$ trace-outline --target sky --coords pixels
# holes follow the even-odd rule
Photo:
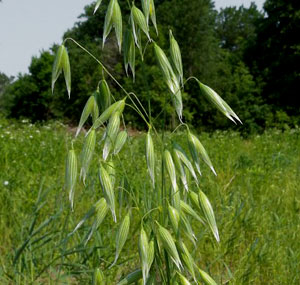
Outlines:
[[[16,76],[20,73],[27,73],[31,60],[32,56],[38,56],[42,50],[47,50],[54,43],[60,43],[62,40],[62,35],[67,29],[72,28],[73,24],[78,21],[77,17],[83,12],[84,5],[92,4],[93,0],[3,0],[0,4],[0,72],[4,72],[7,76]],[[255,2],[260,11],[263,5],[264,0],[215,0],[215,7],[218,9],[230,6],[238,6],[243,5],[248,8],[251,2]]]

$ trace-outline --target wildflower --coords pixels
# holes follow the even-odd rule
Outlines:
[[[6,187],[9,183],[9,181],[4,181],[3,185],[4,184]]]

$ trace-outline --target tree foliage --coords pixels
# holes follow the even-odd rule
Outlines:
[[[217,12],[211,0],[155,0],[160,32],[157,44],[167,49],[170,28],[181,47],[185,79],[193,74],[224,96],[224,98],[238,113],[243,114],[243,120],[246,124],[242,131],[262,130],[268,126],[282,126],[281,121],[285,124],[295,125],[298,121],[297,98],[297,84],[299,80],[300,44],[297,34],[299,30],[299,2],[293,1],[267,0],[264,7],[265,15],[258,11],[254,3],[248,8],[242,7],[229,7]],[[55,90],[55,96],[51,96],[49,82],[54,46],[48,51],[43,51],[40,56],[32,58],[29,74],[20,76],[3,94],[2,105],[10,116],[17,117],[25,116],[35,120],[46,120],[50,118],[60,118],[68,122],[74,123],[87,99],[97,88],[97,83],[103,72],[91,64],[91,58],[72,44],[67,47],[72,56],[71,60],[73,84],[71,101],[66,100],[63,82],[59,81]],[[132,77],[125,78],[125,73],[118,50],[115,34],[111,33],[106,42],[104,51],[102,47],[103,25],[107,4],[104,0],[94,16],[94,5],[88,5],[73,27],[64,34],[64,38],[69,37],[77,39],[102,61],[127,90],[133,90]],[[147,98],[151,96],[151,106],[154,111],[160,109],[164,103],[168,105],[169,125],[174,125],[175,115],[171,102],[164,102],[161,96],[166,90],[155,62],[154,51],[149,47],[145,47],[147,51],[143,62],[138,52],[136,58],[136,76],[134,89],[140,101],[147,106]],[[224,121],[200,95],[197,84],[190,79],[183,92],[183,100],[186,107],[183,115],[187,121],[209,129],[229,127],[228,123]],[[126,114],[135,128],[141,126],[141,120],[133,116],[133,111]],[[119,91],[114,82],[108,81],[116,98],[120,97]],[[119,1],[123,13],[130,13],[126,1]],[[136,6],[141,8],[138,1]],[[160,115],[157,120],[163,119]]]

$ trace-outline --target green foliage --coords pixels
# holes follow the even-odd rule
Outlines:
[[[289,124],[292,126],[297,116],[299,124],[299,112],[298,87],[300,76],[300,42],[298,34],[300,21],[300,9],[299,2],[295,0],[291,1],[277,0],[267,0],[264,5],[265,15],[258,23],[256,40],[250,49],[247,55],[247,62],[251,68],[251,72],[255,75],[256,80],[263,83],[262,93],[266,103],[271,106],[272,110],[270,116],[277,112],[285,112],[288,117]]]
[[[83,185],[79,184],[75,194],[75,212],[69,217],[68,193],[62,190],[64,175],[64,160],[67,151],[66,144],[70,142],[74,131],[59,123],[49,123],[45,125],[31,125],[28,121],[24,123],[0,119],[0,126],[0,203],[1,207],[0,236],[0,284],[52,283],[68,283],[90,284],[94,269],[99,268],[102,272],[108,285],[116,283],[115,275],[124,276],[136,270],[138,264],[120,255],[122,266],[108,270],[107,268],[114,258],[115,248],[113,235],[118,229],[110,218],[102,222],[100,231],[92,236],[85,249],[74,246],[89,234],[89,226],[95,221],[91,216],[74,235],[67,237],[91,207],[91,201],[97,203],[100,192],[97,172],[91,166],[92,174],[86,182],[90,189],[84,189]],[[209,153],[218,174],[217,179],[209,168],[203,165],[202,189],[206,191],[210,201],[213,201],[221,239],[217,252],[211,234],[195,218],[192,223],[195,228],[198,241],[197,251],[189,242],[185,243],[191,253],[196,253],[196,262],[219,283],[230,280],[231,284],[296,284],[300,283],[298,269],[300,256],[298,222],[300,196],[298,190],[299,172],[297,168],[299,164],[300,134],[298,129],[283,131],[271,130],[261,135],[252,135],[247,140],[232,132],[218,132],[212,135],[205,133],[197,134]],[[147,175],[144,157],[144,135],[138,135],[126,145],[120,156],[125,168],[130,170],[134,161],[134,170],[128,173],[131,186],[138,190],[140,195],[144,195],[144,180]],[[129,238],[123,251],[128,256],[138,257],[136,253],[138,233],[129,233],[135,238]],[[27,240],[32,226],[34,231],[51,216],[52,220],[28,241],[14,266],[13,260],[17,251]],[[133,228],[138,227],[137,222],[138,216],[133,213],[131,220]],[[176,139],[181,144],[184,140],[179,133]],[[123,203],[130,198],[123,193]],[[84,136],[80,134],[79,141],[83,144]],[[75,150],[79,153],[79,144],[75,144]],[[98,161],[94,160],[91,165],[96,166]],[[130,153],[133,148],[138,153]],[[99,259],[104,260],[99,266]],[[230,154],[226,156],[224,149]],[[51,263],[49,268],[42,270]],[[100,150],[97,145],[96,153]]]
[[[241,115],[245,126],[241,128],[232,127],[245,133],[259,132],[270,126],[284,127],[299,125],[299,114],[297,108],[296,94],[299,70],[299,46],[297,31],[299,8],[295,1],[289,2],[274,0],[266,2],[264,16],[253,3],[248,9],[242,6],[222,9],[218,14],[210,0],[195,0],[189,1],[169,0],[155,2],[160,33],[156,43],[165,50],[169,50],[169,28],[181,47],[184,73],[185,78],[193,74],[215,90]],[[98,81],[102,78],[102,71],[92,64],[92,59],[73,45],[68,45],[68,51],[71,55],[73,97],[67,101],[62,78],[58,80],[54,96],[49,96],[49,70],[53,59],[52,52],[44,51],[40,56],[33,58],[31,65],[35,66],[28,75],[20,75],[4,93],[0,102],[1,109],[10,117],[28,117],[34,121],[59,118],[72,124],[76,123],[87,98],[96,90]],[[71,37],[78,40],[105,64],[126,90],[134,90],[143,105],[147,105],[147,98],[151,97],[151,107],[154,114],[167,103],[167,123],[169,127],[176,125],[176,117],[172,107],[172,102],[164,102],[163,95],[167,92],[156,64],[152,47],[147,47],[143,63],[138,50],[136,50],[136,78],[133,89],[132,77],[126,78],[124,67],[120,64],[121,60],[114,31],[111,32],[106,41],[105,49],[101,51],[104,18],[109,1],[103,1],[94,15],[95,5],[87,5],[78,23],[64,34],[64,38]],[[199,93],[198,86],[190,81],[183,92],[184,117],[186,121],[197,125],[201,130],[224,129],[232,126],[218,115]],[[126,118],[134,128],[145,129],[141,119],[135,116],[134,111],[128,110]],[[120,99],[122,94],[113,81],[106,77],[115,99]],[[130,15],[127,1],[119,1],[124,19]],[[287,114],[285,118],[274,116],[278,112]],[[155,36],[155,27],[150,27],[150,35]],[[160,116],[155,121],[162,122],[164,117]],[[142,10],[139,0],[135,5]],[[142,40],[146,40],[146,35],[142,34]],[[54,45],[50,50],[57,50]]]

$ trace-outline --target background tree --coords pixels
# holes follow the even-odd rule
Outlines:
[[[272,106],[273,113],[269,119],[269,125],[274,125],[274,120],[289,121],[288,116],[292,117],[295,124],[297,122],[296,115],[299,121],[299,99],[298,88],[300,76],[300,39],[298,35],[300,28],[300,2],[295,0],[288,1],[278,0],[266,0],[264,7],[266,16],[259,21],[257,28],[257,37],[255,42],[247,55],[247,61],[251,69],[257,80],[263,83],[262,95],[266,103]]]

